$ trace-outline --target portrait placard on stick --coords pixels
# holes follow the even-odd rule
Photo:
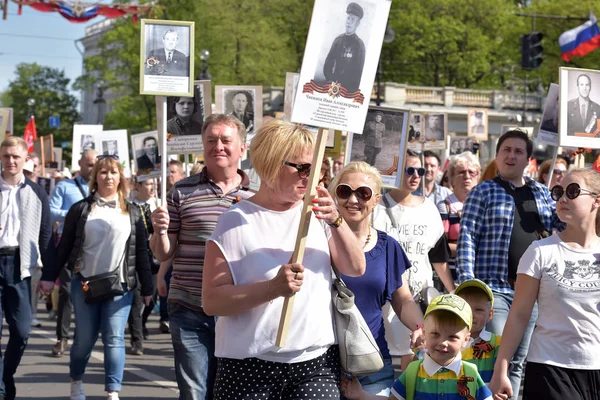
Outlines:
[[[543,144],[555,146],[559,145],[558,125],[559,109],[559,85],[552,83],[549,88],[545,104],[537,137],[537,142]]]
[[[98,154],[102,154],[100,150],[96,148],[95,140],[95,136],[103,131],[103,125],[90,125],[76,124],[73,126],[72,151],[72,160],[71,171],[79,171],[79,160],[83,151],[87,149],[93,149],[98,151]]]
[[[446,148],[447,122],[447,114],[443,113],[423,113],[421,121],[421,132],[423,132],[425,142],[423,147],[427,150],[441,150]]]
[[[401,175],[398,171],[402,163],[407,135],[408,115],[409,111],[405,110],[381,107],[369,107],[367,118],[362,135],[349,134],[349,139],[350,156],[345,158],[347,163],[354,161],[363,161],[377,168],[381,173],[384,186],[389,187],[399,187]]]
[[[222,86],[216,85],[215,90],[216,112],[234,116],[244,124],[247,130],[246,143],[249,144],[262,124],[262,86]]]
[[[13,108],[0,108],[0,133],[3,135],[1,137],[3,138],[7,135],[13,135]]]
[[[289,121],[291,119],[292,111],[294,103],[296,97],[296,93],[300,75],[299,73],[286,72],[286,81],[284,95],[284,119]]]
[[[560,98],[560,128],[559,133],[560,145],[564,147],[580,147],[593,149],[600,148],[600,71],[561,67],[559,72]]]
[[[127,130],[122,129],[120,130],[110,130],[95,134],[95,148],[98,154],[104,156],[113,156],[117,157],[119,162],[123,168],[125,177],[130,177],[131,175],[129,155],[129,149],[127,137]]]
[[[414,151],[420,151],[422,148],[421,140],[422,114],[410,112],[408,131],[407,138],[407,148]]]
[[[468,109],[468,136],[475,137],[477,141],[487,141],[488,137],[488,109]]]
[[[193,97],[194,46],[194,22],[142,19],[141,24],[140,67],[140,94]]]
[[[391,4],[391,0],[316,0],[314,6],[300,77],[292,114],[291,121],[303,124],[357,133],[362,133],[377,68],[385,30]]]
[[[136,170],[136,177],[138,181],[142,181],[148,178],[159,177],[161,173],[161,155],[158,131],[153,131],[132,135],[131,136],[131,142]]]

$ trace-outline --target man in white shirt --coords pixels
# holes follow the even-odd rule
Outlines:
[[[0,178],[0,276],[0,285],[1,293],[0,312],[4,314],[9,327],[10,336],[5,349],[3,364],[0,361],[0,374],[3,378],[0,387],[0,399],[16,399],[16,390],[13,378],[27,344],[32,316],[30,303],[31,293],[30,281],[36,267],[43,265],[42,276],[38,289],[42,294],[50,295],[53,285],[55,270],[54,247],[52,241],[52,227],[47,194],[40,186],[25,178],[23,171],[24,164],[29,158],[27,152],[27,143],[21,138],[11,136],[0,143],[0,160],[3,169]]]

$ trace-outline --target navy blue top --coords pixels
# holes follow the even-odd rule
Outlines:
[[[362,276],[358,277],[341,276],[347,286],[355,295],[355,303],[369,327],[385,360],[391,358],[386,340],[382,309],[386,302],[391,301],[393,293],[402,285],[402,275],[411,264],[399,243],[385,232],[377,230],[377,242],[374,248],[365,253],[366,263],[366,271]]]

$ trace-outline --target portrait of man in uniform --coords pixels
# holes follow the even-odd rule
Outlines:
[[[104,140],[106,141],[102,141],[102,145],[103,155],[108,156],[118,156],[118,149],[117,140]]]
[[[354,92],[359,90],[365,59],[365,46],[363,40],[355,33],[364,15],[364,9],[355,2],[350,2],[346,9],[345,32],[335,38],[332,44],[324,63],[322,72],[327,82],[338,82],[350,93]]]
[[[160,165],[160,156],[158,150],[158,145],[157,138],[153,136],[148,136],[143,139],[142,145],[142,149],[143,155],[136,158],[136,160],[138,171],[141,171],[155,168],[155,166]]]
[[[444,114],[428,114],[424,116],[424,122],[425,126],[424,130],[425,138],[428,140],[443,141],[445,136],[444,133]]]
[[[590,96],[592,89],[592,81],[589,75],[585,74],[579,74],[576,79],[577,97],[569,100],[567,104],[567,136],[573,136],[582,133],[590,134],[597,130],[597,120],[600,115],[600,105],[592,100]]]
[[[179,34],[175,28],[170,28],[163,33],[162,38],[162,48],[154,49],[148,53],[148,58],[153,57],[157,59],[164,68],[164,70],[160,68],[161,75],[174,76],[185,76],[189,75],[189,61],[187,56],[176,48],[179,41]],[[148,73],[153,74],[158,73],[159,69],[152,70],[148,70]]]
[[[484,113],[480,111],[476,111],[471,117],[470,126],[470,132],[474,134],[484,134],[486,129],[483,119],[484,115]]]
[[[246,128],[248,134],[254,133],[254,114],[252,104],[252,99],[249,94],[245,91],[237,91],[232,95],[230,106],[226,108],[228,109],[228,114],[235,116],[238,120],[242,122]]]
[[[383,118],[383,113],[377,110],[374,114],[374,119],[366,123],[365,128],[363,133],[365,161],[366,162],[374,167],[377,157],[382,150],[383,142],[383,136],[385,132],[385,124],[382,122]]]

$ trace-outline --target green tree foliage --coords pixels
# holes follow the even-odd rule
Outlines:
[[[10,82],[5,96],[10,102],[7,106],[12,107],[14,114],[14,133],[21,136],[25,129],[29,110],[28,99],[33,98],[35,102],[34,112],[38,137],[53,134],[55,146],[59,146],[63,142],[71,141],[73,124],[79,121],[80,117],[77,107],[78,101],[69,91],[70,80],[65,77],[64,71],[34,63],[22,63],[17,65],[16,79]],[[58,129],[49,127],[49,116],[60,116],[60,125]]]

